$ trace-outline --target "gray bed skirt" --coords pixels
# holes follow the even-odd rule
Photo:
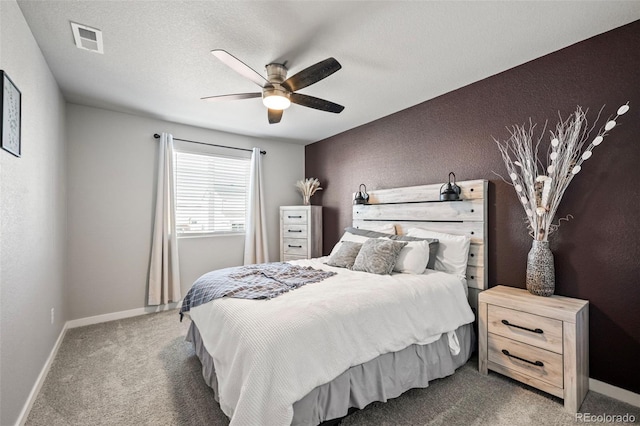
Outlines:
[[[404,392],[413,388],[428,388],[429,381],[451,375],[471,357],[475,344],[475,336],[472,323],[459,327],[456,332],[460,345],[459,355],[451,355],[447,337],[444,333],[439,340],[427,345],[412,345],[400,351],[384,354],[370,361],[350,368],[330,382],[316,388],[293,405],[294,413],[292,425],[298,426],[307,425],[313,426],[328,420],[344,417],[350,408],[362,408],[374,401],[383,401],[400,396]],[[200,358],[204,380],[213,390],[217,401],[219,400],[217,380],[212,358],[204,347],[200,334],[195,324],[191,322],[186,340],[193,343],[196,355]]]

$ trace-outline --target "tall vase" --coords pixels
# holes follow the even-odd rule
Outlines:
[[[532,247],[528,254],[526,276],[526,287],[529,292],[535,295],[542,296],[553,296],[555,288],[555,281],[554,258],[549,246],[548,241],[533,240]]]

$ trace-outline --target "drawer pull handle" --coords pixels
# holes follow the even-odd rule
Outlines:
[[[502,353],[505,355],[509,357],[514,358],[527,363],[540,367],[544,367],[544,363],[540,361],[535,361],[535,362],[510,354],[508,350],[504,349],[503,348]]]
[[[302,233],[301,232],[303,231],[301,230],[288,230],[288,232]]]
[[[298,216],[288,216],[288,218],[296,218],[300,219],[303,217],[300,215],[296,215]]]
[[[505,320],[500,321],[505,325],[535,333],[539,334],[543,334],[543,330],[539,328],[533,329],[528,328],[521,326],[509,323],[509,321]]]
[[[302,248],[302,246],[300,245],[288,245],[289,248]]]

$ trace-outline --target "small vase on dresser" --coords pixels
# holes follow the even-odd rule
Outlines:
[[[302,259],[313,258],[322,256],[322,206],[305,205],[301,206],[280,206],[280,261],[284,261]]]
[[[533,240],[531,249],[528,254],[527,260],[526,277],[526,287],[529,292],[535,295],[548,297],[553,295],[555,290],[555,278],[554,259],[553,254],[550,249],[548,241]]]

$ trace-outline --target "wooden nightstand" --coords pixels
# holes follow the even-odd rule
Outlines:
[[[484,374],[491,370],[505,375],[563,399],[566,410],[576,413],[588,391],[588,301],[559,296],[543,297],[533,295],[523,289],[502,286],[498,286],[480,293],[478,299],[479,329],[479,371]]]

